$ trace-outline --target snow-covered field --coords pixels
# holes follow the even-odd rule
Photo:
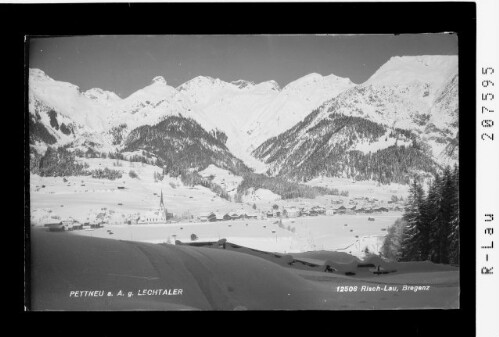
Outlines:
[[[336,250],[346,252],[359,257],[363,257],[366,246],[371,252],[377,252],[381,247],[383,238],[386,233],[385,229],[392,224],[401,214],[396,212],[382,215],[371,215],[376,221],[368,221],[368,216],[360,215],[343,215],[291,218],[282,220],[282,229],[279,225],[277,219],[259,220],[240,220],[204,223],[197,222],[187,223],[143,225],[121,225],[109,226],[91,231],[78,231],[74,233],[87,236],[125,240],[160,243],[165,242],[173,243],[176,239],[185,242],[192,242],[191,235],[195,234],[199,241],[215,241],[224,238],[233,243],[252,248],[266,251],[287,253],[317,250]]]

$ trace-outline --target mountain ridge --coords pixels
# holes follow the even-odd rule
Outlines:
[[[431,150],[428,155],[436,162],[454,164],[458,157],[458,135],[457,131],[458,103],[457,97],[458,91],[457,56],[432,56],[393,57],[383,65],[364,83],[356,84],[347,78],[342,78],[332,74],[326,76],[316,73],[307,74],[281,88],[274,80],[256,83],[240,79],[232,82],[227,82],[207,76],[198,76],[174,88],[161,76],[154,77],[150,84],[123,99],[111,92],[96,88],[81,92],[78,86],[52,79],[41,70],[33,68],[29,70],[29,107],[32,129],[35,134],[30,139],[32,147],[42,152],[44,147],[71,144],[85,151],[90,146],[92,151],[112,153],[122,151],[125,147],[124,140],[136,129],[146,125],[153,127],[171,116],[195,120],[208,133],[223,134],[224,144],[233,155],[258,172],[279,172],[278,165],[261,155],[270,143],[306,121],[310,122],[306,129],[319,130],[329,123],[331,111],[338,115],[362,118],[391,130],[399,129],[410,130],[424,147]],[[371,147],[382,150],[388,146],[380,141],[358,139],[350,150],[367,153]],[[394,138],[389,137],[389,144],[395,145]],[[304,135],[295,134],[296,139]]]

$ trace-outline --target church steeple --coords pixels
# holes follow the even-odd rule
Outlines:
[[[164,210],[163,209],[165,208],[163,198],[163,194],[161,189],[160,207],[160,209]]]

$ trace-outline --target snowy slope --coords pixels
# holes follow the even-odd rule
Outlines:
[[[119,96],[112,92],[103,90],[99,88],[93,88],[84,92],[83,95],[93,100],[97,101],[101,104],[103,105],[112,106],[118,103],[118,102],[122,100]]]
[[[216,79],[200,76],[176,88],[189,98],[194,105],[194,109],[201,110],[205,113],[206,118],[216,122],[216,126],[228,136],[227,145],[231,152],[258,171],[265,169],[249,153],[267,139],[284,131],[302,119],[313,109],[326,100],[334,97],[339,93],[355,85],[350,80],[337,77],[333,75],[324,77],[318,74],[310,74],[289,84],[281,90],[275,81],[269,81],[256,84],[242,80],[229,83]]]
[[[69,83],[65,82],[56,81],[47,76],[44,72],[38,69],[30,69],[29,74],[29,80],[30,100],[29,105],[30,111],[35,111],[37,102],[40,102],[46,106],[54,110],[64,118],[68,118],[77,124],[78,127],[87,132],[104,131],[106,127],[106,120],[108,116],[106,106],[103,100],[97,100],[89,97],[92,93],[86,95],[80,91],[79,87]]]
[[[313,109],[324,101],[353,86],[351,81],[333,76],[323,76],[316,74],[310,74],[287,85],[282,90],[275,81],[268,81],[256,84],[245,80],[238,80],[231,83],[209,77],[199,76],[175,88],[171,87],[162,76],[155,77],[149,85],[122,99],[113,93],[96,88],[81,93],[78,87],[71,84],[53,80],[37,69],[30,69],[30,110],[34,115],[42,105],[47,111],[51,109],[75,124],[76,128],[82,130],[66,140],[52,129],[46,118],[42,117],[49,132],[54,133],[59,143],[64,144],[73,141],[82,144],[89,139],[108,151],[121,148],[116,139],[105,133],[114,133],[117,128],[124,139],[128,133],[141,126],[146,125],[153,126],[169,116],[180,116],[195,119],[206,131],[217,130],[224,132],[228,138],[226,144],[230,151],[258,171],[264,171],[266,167],[249,154],[255,147],[270,137],[284,131],[303,118]],[[85,140],[77,139],[79,135],[85,135]]]
[[[417,82],[422,83],[427,83],[430,87],[439,88],[452,76],[457,72],[458,62],[458,56],[429,55],[423,55],[419,56],[398,56],[390,58],[388,62],[381,66],[363,85],[388,86],[402,86]]]

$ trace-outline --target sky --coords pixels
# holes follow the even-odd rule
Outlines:
[[[326,76],[332,74],[341,77],[346,77],[358,84],[364,82],[383,64],[393,56],[420,55],[458,55],[458,37],[454,34],[406,34],[402,35],[330,35],[326,36],[306,35],[283,36],[275,35],[221,35],[217,36],[185,35],[146,36],[142,35],[126,36],[87,36],[31,38],[29,48],[29,67],[40,69],[55,80],[69,82],[78,86],[84,91],[94,87],[114,92],[123,98],[150,84],[154,77],[163,76],[169,85],[175,87],[197,76],[208,76],[229,82],[242,79],[258,83],[274,79],[281,87],[312,72]]]

